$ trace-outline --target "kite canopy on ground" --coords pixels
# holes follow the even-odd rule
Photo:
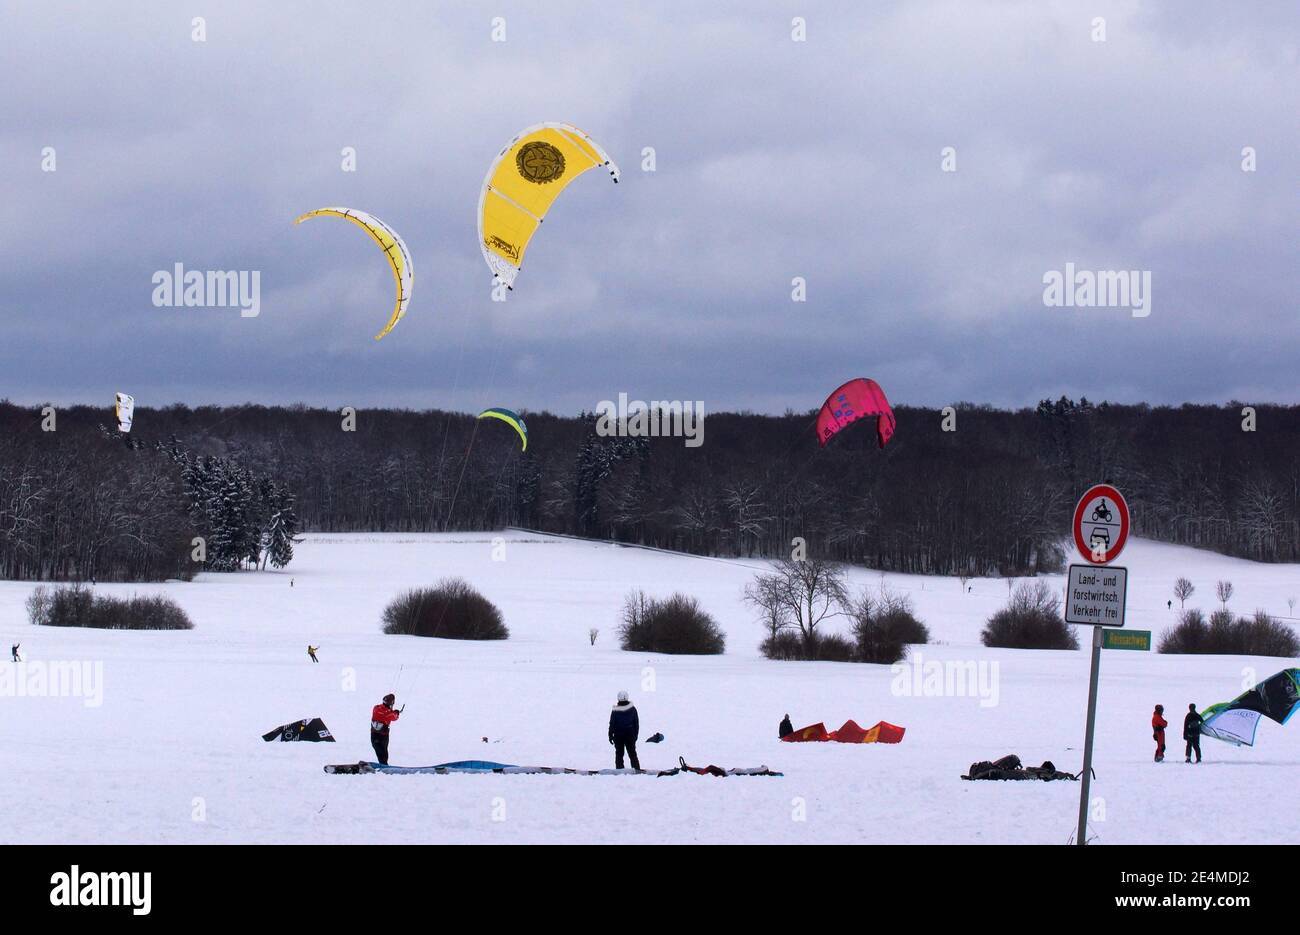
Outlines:
[[[389,333],[406,312],[409,305],[413,284],[413,270],[410,255],[404,242],[393,229],[376,217],[365,212],[354,209],[339,207],[326,207],[303,214],[295,220],[295,225],[311,218],[326,216],[339,217],[350,221],[365,231],[380,247],[385,253],[395,278],[397,291],[394,309],[386,326],[375,336],[375,340],[380,340]]]
[[[323,768],[326,773],[345,775],[372,774],[399,775],[428,774],[435,775],[464,774],[539,775],[565,775],[604,776],[608,775],[671,776],[686,773],[716,776],[782,776],[782,773],[772,771],[765,766],[727,769],[711,765],[706,767],[693,767],[686,764],[683,758],[679,758],[679,767],[658,770],[606,769],[584,769],[532,766],[519,766],[479,760],[456,761],[429,766],[413,767],[387,766],[372,762],[363,761],[353,764],[328,765]]]
[[[115,396],[115,413],[118,424],[119,432],[130,433],[133,424],[134,396],[119,392]]]
[[[797,730],[781,738],[782,742],[896,743],[901,742],[905,732],[905,728],[881,721],[870,728],[864,729],[851,719],[845,722],[837,731],[827,732],[822,722]]]
[[[284,742],[306,741],[311,742],[336,742],[321,718],[310,718],[278,727],[261,736],[263,740],[269,742],[277,740]]]
[[[816,425],[819,444],[824,447],[832,437],[852,423],[865,417],[876,416],[879,447],[884,448],[894,433],[896,421],[893,411],[882,389],[873,379],[857,378],[843,384],[829,395],[820,410]]]
[[[1300,706],[1300,669],[1292,668],[1276,673],[1230,702],[1215,704],[1202,711],[1201,733],[1238,746],[1253,746],[1260,717],[1265,716],[1280,724],[1285,724]]]
[[[821,742],[829,740],[829,735],[823,723],[820,722],[794,731],[781,738],[781,742]]]
[[[497,419],[506,423],[512,427],[519,436],[522,444],[521,450],[526,451],[528,442],[527,428],[523,419],[512,410],[494,407],[485,410],[478,415],[477,419],[490,418]]]
[[[1037,767],[1023,767],[1018,755],[1010,754],[995,761],[980,761],[971,765],[967,774],[960,777],[964,780],[1008,781],[1037,780],[1041,781],[1078,780],[1080,776],[1058,770],[1050,760]]]
[[[617,184],[620,172],[602,148],[582,131],[565,123],[542,123],[524,130],[506,145],[490,166],[481,191],[478,215],[478,231],[483,255],[495,278],[511,288],[520,269],[527,246],[555,200],[572,181],[591,168],[604,167]]]

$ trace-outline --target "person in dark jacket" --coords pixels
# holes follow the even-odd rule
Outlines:
[[[12,662],[22,662],[19,653],[20,643],[14,643],[11,648]]]
[[[784,716],[779,726],[779,737],[784,738],[793,732],[793,727],[790,719],[788,713],[784,715]]]
[[[1165,740],[1165,730],[1168,726],[1168,722],[1163,716],[1163,706],[1158,704],[1155,707],[1152,719],[1153,736],[1156,744],[1154,762],[1163,762],[1166,747]]]
[[[1197,764],[1201,762],[1201,754],[1199,742],[1203,718],[1196,710],[1194,703],[1189,703],[1189,713],[1185,716],[1183,732],[1183,736],[1186,743],[1186,762],[1190,762],[1194,750]]]
[[[624,758],[625,750],[634,770],[641,770],[635,746],[639,733],[639,718],[635,706],[630,702],[626,691],[619,691],[617,703],[613,706],[609,721],[608,735],[610,743],[615,746],[615,768],[620,769],[624,768]]]
[[[390,733],[390,725],[400,717],[401,710],[394,710],[395,696],[391,693],[384,696],[381,704],[376,704],[372,710],[371,731],[371,742],[378,761],[381,765],[388,765],[388,750]]]

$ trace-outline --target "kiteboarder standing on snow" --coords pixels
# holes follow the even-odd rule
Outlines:
[[[784,716],[779,726],[779,738],[784,738],[793,733],[794,730],[790,719],[788,713],[784,715]]]
[[[19,653],[20,643],[16,643],[11,646],[11,654],[13,662],[20,662],[21,660]]]
[[[382,765],[388,765],[388,752],[390,725],[399,718],[401,710],[394,710],[395,697],[392,693],[385,695],[381,703],[374,706],[372,711],[371,730],[371,742],[377,757],[377,761]]]
[[[1199,740],[1203,718],[1196,710],[1195,703],[1189,703],[1189,713],[1185,716],[1183,732],[1183,736],[1186,743],[1186,749],[1185,753],[1186,761],[1190,763],[1193,750],[1196,755],[1196,762],[1201,763],[1201,753],[1199,745]]]
[[[624,769],[624,754],[626,750],[632,769],[640,771],[639,762],[635,746],[639,733],[639,718],[635,706],[630,702],[626,691],[619,691],[617,702],[613,707],[610,716],[608,734],[610,743],[615,746],[615,769]]]
[[[1163,762],[1165,749],[1165,729],[1169,726],[1163,715],[1163,705],[1156,704],[1152,719],[1153,736],[1156,743],[1155,762]]]

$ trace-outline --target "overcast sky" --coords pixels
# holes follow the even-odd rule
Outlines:
[[[495,405],[573,414],[624,391],[634,398],[703,400],[707,409],[810,410],[847,377],[874,376],[897,403],[985,402],[1018,408],[1063,393],[1117,401],[1300,401],[1300,59],[1297,3],[945,2],[420,3],[5,3],[0,12],[0,311],[0,396],[26,403],[110,402],[114,390],[133,392],[141,404],[245,402],[472,409]],[[495,304],[477,239],[475,210],[486,167],[515,132],[540,121],[573,122],[602,144],[624,171],[619,186],[593,171],[569,186],[536,236],[509,301]],[[179,262],[189,269],[259,270],[261,315],[220,308],[154,308],[152,275]],[[1081,269],[1151,271],[1151,315],[1137,318],[1128,309],[1045,307],[1043,275],[1070,263]],[[337,220],[293,226],[296,215],[327,204],[359,208],[381,217],[406,239],[416,272],[409,314],[383,342],[371,339],[391,313],[394,283],[381,253],[357,228]],[[793,278],[806,279],[807,302],[791,302]],[[343,147],[356,148],[356,172],[341,171]],[[654,147],[657,171],[641,171],[643,148]],[[194,16],[206,18],[206,42],[192,40]],[[504,17],[506,42],[492,42],[493,17]],[[792,40],[793,18],[806,19],[806,42]],[[943,148],[956,150],[956,172],[943,172]],[[1256,171],[1242,171],[1244,147],[1255,150]],[[45,148],[54,148],[55,172],[42,171]]]

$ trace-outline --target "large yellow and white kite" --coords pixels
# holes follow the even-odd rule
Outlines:
[[[489,168],[480,196],[478,219],[478,229],[483,255],[496,280],[511,288],[520,269],[527,246],[554,201],[571,182],[590,168],[604,167],[616,184],[619,179],[619,170],[602,148],[578,128],[562,123],[542,123],[524,130],[504,148]]]
[[[394,309],[385,327],[375,336],[375,340],[381,339],[389,333],[405,314],[409,305],[413,284],[413,273],[410,255],[404,242],[393,229],[376,217],[360,210],[338,207],[325,207],[302,215],[295,220],[295,224],[314,217],[329,216],[344,218],[362,228],[383,250],[389,262],[395,278],[397,291]]]

